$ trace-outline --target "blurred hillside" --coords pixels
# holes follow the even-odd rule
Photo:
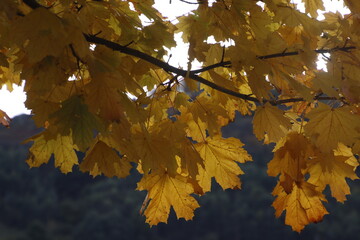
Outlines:
[[[61,240],[84,239],[90,240],[153,239],[188,239],[195,239],[213,240],[220,239],[356,239],[360,234],[360,186],[352,183],[352,194],[345,204],[336,203],[331,197],[326,207],[331,214],[326,216],[323,222],[308,226],[301,234],[293,233],[289,227],[284,225],[282,218],[276,220],[271,204],[273,200],[271,192],[277,180],[266,175],[266,165],[272,156],[270,148],[259,143],[252,134],[250,119],[238,117],[236,121],[223,129],[224,137],[237,136],[246,144],[246,148],[253,157],[255,162],[244,164],[245,175],[241,177],[243,184],[243,190],[230,190],[224,191],[216,185],[211,193],[199,198],[201,208],[197,210],[193,221],[177,220],[175,214],[170,215],[169,223],[150,228],[145,222],[144,217],[138,214],[146,192],[134,191],[139,176],[135,174],[125,179],[109,179],[102,177],[93,178],[75,168],[73,172],[66,175],[62,174],[50,163],[35,169],[29,169],[25,162],[29,145],[20,145],[24,140],[39,131],[34,125],[29,116],[24,115],[14,118],[10,128],[0,128],[0,240]]]

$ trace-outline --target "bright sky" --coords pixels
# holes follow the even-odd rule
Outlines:
[[[26,96],[23,91],[23,87],[14,86],[14,90],[10,93],[5,86],[0,90],[0,109],[6,112],[11,118],[17,115],[25,113],[30,115],[30,111],[25,108],[24,103]],[[172,21],[176,21],[176,17],[187,13],[192,9],[196,8],[196,5],[188,4],[182,2],[178,0],[155,0],[155,7],[165,16]],[[175,49],[171,49],[172,56],[169,63],[175,66],[181,65],[182,66],[186,66],[187,60],[187,46],[181,42],[180,37],[180,33],[175,36],[179,46]],[[350,12],[346,9],[344,9],[342,0],[326,0],[325,5],[326,11],[330,11],[334,12],[338,11],[345,15]],[[294,3],[300,3],[299,8],[304,8],[300,0],[293,0]],[[320,62],[318,67],[323,67]],[[191,1],[196,2],[196,0],[188,0]],[[320,17],[321,20],[321,14]]]

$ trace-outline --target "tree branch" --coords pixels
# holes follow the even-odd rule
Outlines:
[[[196,74],[210,70],[215,68],[222,67],[231,67],[231,61],[223,61],[221,62],[207,66],[200,69],[190,71],[190,73]]]
[[[185,0],[178,0],[184,3],[191,4],[202,4],[207,2],[208,1],[200,0],[195,1],[197,2],[192,2]]]
[[[291,56],[299,55],[301,53],[298,51],[294,51],[290,52],[284,52],[261,56],[257,56],[257,59],[264,60],[274,58],[284,57]],[[200,69],[190,71],[190,72],[195,74],[203,72],[219,67],[231,67],[231,61],[221,61],[221,62],[211,65],[205,67]],[[313,51],[319,54],[331,53],[337,51],[350,52],[348,51],[353,50],[357,48],[354,46],[350,46],[346,47],[337,47],[329,49],[317,49]]]
[[[208,86],[213,89],[217,90],[221,92],[244,100],[251,101],[259,103],[260,102],[257,98],[228,89],[218,85],[199,76],[196,74],[206,71],[219,67],[231,67],[231,61],[224,61],[196,70],[190,71],[188,77],[187,74],[188,72],[179,68],[174,67],[163,61],[153,57],[143,52],[119,44],[96,36],[97,35],[83,34],[85,38],[88,42],[105,46],[115,51],[118,51],[144,60],[154,65],[159,67],[168,72],[172,72],[179,76],[187,77]],[[298,51],[291,52],[285,52],[261,56],[256,57],[259,59],[268,59],[280,57],[293,56],[301,53]],[[314,50],[315,52],[320,54],[329,53],[336,51],[343,51],[347,52],[357,48],[353,46],[347,47],[340,47],[329,49],[322,49]],[[275,100],[264,100],[263,103],[268,102],[274,105],[278,105],[292,102],[307,101],[303,98],[289,98],[291,99]],[[39,4],[36,0],[23,0],[24,3],[33,9],[35,9],[43,6]],[[331,97],[314,97],[314,100],[337,100],[337,98]]]
[[[98,37],[86,34],[84,34],[87,41],[93,43],[105,46],[113,50],[117,51],[136,57],[140,58],[157,66],[165,70],[165,71],[174,73],[180,76],[186,77],[187,71],[174,67],[165,62],[137,50],[123,46],[114,42]],[[223,87],[218,85],[203,78],[197,75],[197,73],[202,72],[213,69],[217,67],[222,67],[227,66],[232,64],[229,60],[225,62],[219,63],[208,66],[198,70],[190,71],[189,75],[188,77],[194,80],[226,94],[245,100],[256,102],[260,102],[258,99],[249,95],[239,93]],[[274,105],[278,105],[292,102],[307,101],[303,98],[290,98],[292,99],[274,100],[265,100],[262,102],[268,102]],[[291,52],[287,53],[282,53],[263,56],[259,57],[259,59],[265,59],[278,57],[289,56],[299,54],[299,52]],[[354,47],[347,47],[343,48],[337,48],[326,50],[314,50],[318,53],[328,53],[334,51],[347,51],[356,48]],[[313,100],[337,100],[337,98],[331,97],[318,97]]]
[[[180,76],[186,77],[187,71],[174,67],[165,62],[162,61],[138,50],[130,48],[102,38],[93,35],[87,34],[83,34],[86,40],[90,43],[98,44],[103,45],[115,51],[118,51],[142,59],[159,67],[165,70],[165,71],[174,73]],[[227,89],[205,79],[195,74],[190,72],[188,77],[194,80],[210,87],[214,89],[232,96],[251,101],[259,102],[258,98],[250,97],[249,95],[243,94]],[[42,6],[34,0],[24,0],[25,4],[34,9]]]
[[[174,73],[180,76],[187,77],[187,71],[172,66],[167,63],[160,60],[138,50],[126,47],[111,41],[102,38],[87,34],[84,34],[85,38],[88,42],[96,44],[103,45],[115,51],[118,51],[142,59],[159,67],[168,72]],[[246,100],[258,102],[258,99],[245,94],[243,94],[227,89],[205,79],[195,74],[190,71],[189,75],[188,77],[194,80],[210,87],[214,89],[232,96],[240,98]]]
[[[329,49],[318,49],[313,51],[319,54],[329,53],[337,51],[340,51],[347,52],[351,50],[356,49],[356,47],[352,46],[348,46],[350,47],[337,47]],[[294,51],[292,52],[287,52],[272,54],[271,55],[259,56],[256,58],[261,59],[268,59],[273,58],[290,56],[299,55],[300,53],[300,51]]]
[[[306,101],[308,101],[303,98],[288,98],[290,99],[286,99],[271,101],[266,101],[273,105],[279,105],[289,103],[299,102]],[[323,97],[314,97],[313,100],[325,101],[326,100],[343,100],[343,98],[337,99],[339,98],[333,97],[329,97],[325,96]],[[266,102],[265,100],[264,102]]]

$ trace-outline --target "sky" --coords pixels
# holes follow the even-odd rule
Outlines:
[[[6,112],[11,118],[17,115],[25,113],[26,114],[31,114],[30,110],[26,109],[24,103],[26,99],[26,95],[23,91],[23,86],[14,86],[14,90],[10,93],[5,86],[0,90],[0,109]],[[163,16],[176,23],[176,16],[180,16],[187,13],[192,9],[196,9],[196,5],[184,3],[178,0],[155,0],[155,4],[154,7],[158,9],[163,15]],[[172,48],[171,51],[172,56],[170,59],[169,63],[175,66],[186,66],[187,62],[187,58],[185,49],[187,49],[187,45],[181,42],[181,34],[178,34],[174,37],[178,44],[178,48]],[[345,15],[350,12],[346,9],[344,9],[342,0],[326,0],[324,4],[326,9],[325,12],[330,11],[334,12],[338,11]],[[304,9],[304,6],[301,2],[301,0],[293,0],[294,3],[301,3],[298,5],[299,9]],[[318,65],[321,69],[325,64],[320,62],[319,61]],[[196,0],[187,0],[189,1],[196,2]],[[319,17],[321,20],[321,13]]]

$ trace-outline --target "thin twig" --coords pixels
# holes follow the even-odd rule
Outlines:
[[[223,62],[224,61],[225,53],[225,46],[223,46],[222,50],[222,54],[221,61],[219,62]]]
[[[184,3],[191,4],[201,4],[206,3],[206,1],[200,0],[199,0],[196,2],[192,2],[185,0],[178,0]]]
[[[74,48],[72,44],[69,44],[69,46],[71,50],[72,54],[77,60],[77,61],[82,63],[83,65],[84,63],[84,61],[79,57]]]
[[[301,53],[298,51],[295,51],[291,52],[285,52],[272,54],[268,55],[258,56],[255,58],[262,60],[284,57],[293,56],[299,55]],[[211,65],[201,68],[202,69],[193,70],[190,72],[195,74],[203,72],[219,67],[231,67],[231,61],[221,61],[221,62]],[[337,51],[348,52],[351,50],[353,50],[357,48],[355,46],[351,46],[347,47],[339,47],[328,49],[317,49],[313,51],[319,54],[323,54],[335,52]]]

